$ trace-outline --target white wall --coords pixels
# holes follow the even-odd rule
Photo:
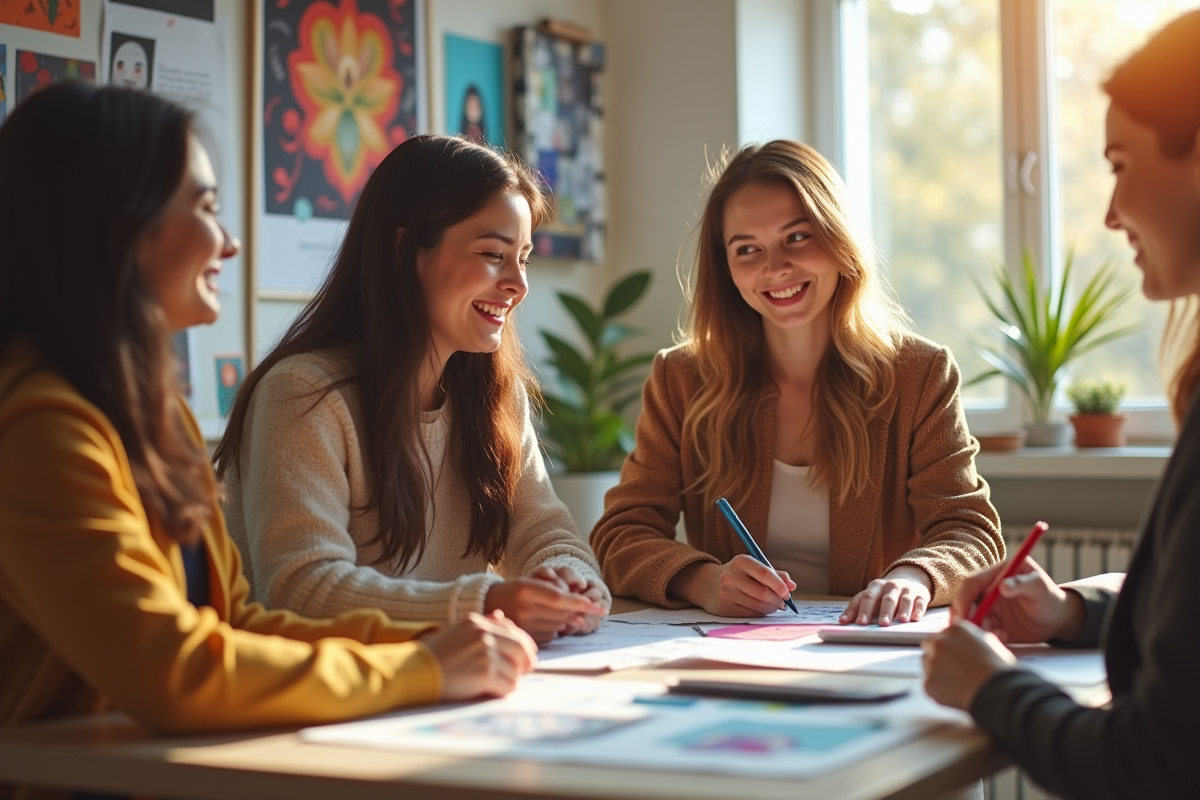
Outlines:
[[[807,79],[805,43],[807,36],[808,9],[804,0],[736,0],[736,42],[738,131],[740,143],[763,142],[779,138],[803,140],[808,138],[804,101]]]
[[[676,278],[676,263],[691,264],[689,235],[703,206],[705,166],[727,146],[737,146],[737,116],[735,0],[604,0],[604,26],[609,56],[608,91],[609,212],[608,271],[614,276],[640,268],[650,269],[655,277],[648,297],[630,318],[647,332],[641,344],[655,348],[669,345],[683,309],[683,295]]]

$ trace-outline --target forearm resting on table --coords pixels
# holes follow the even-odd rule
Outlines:
[[[714,576],[720,569],[720,565],[704,561],[688,564],[673,577],[668,584],[667,589],[668,596],[690,603],[697,606],[701,606],[705,596],[705,588],[714,580]]]

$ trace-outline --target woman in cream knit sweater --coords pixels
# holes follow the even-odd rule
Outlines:
[[[594,559],[548,482],[530,417],[526,388],[532,385],[509,317],[528,291],[525,268],[532,245],[531,233],[548,209],[527,169],[520,162],[460,138],[420,135],[401,144],[379,165],[363,189],[335,265],[321,291],[243,385],[216,457],[220,475],[229,482],[224,506],[231,534],[242,550],[255,596],[267,604],[323,616],[358,607],[380,608],[395,619],[459,620],[471,612],[501,610],[540,641],[595,629],[611,601]]]

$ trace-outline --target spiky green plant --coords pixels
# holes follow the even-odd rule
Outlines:
[[[1125,383],[1109,380],[1085,379],[1073,382],[1065,388],[1067,396],[1079,414],[1112,414],[1116,412],[1129,387]]]
[[[569,472],[592,472],[616,469],[632,447],[633,435],[621,412],[639,396],[644,378],[641,369],[653,360],[655,353],[643,353],[622,357],[616,346],[640,331],[615,321],[638,301],[650,283],[651,273],[641,270],[624,278],[610,290],[599,310],[595,310],[579,297],[561,291],[558,296],[587,341],[587,356],[559,336],[543,329],[541,334],[551,352],[549,362],[559,373],[563,394],[542,393],[546,411],[542,418],[543,437],[553,458],[558,458]]]
[[[1023,254],[1021,275],[1016,278],[1001,265],[996,268],[994,276],[1001,295],[999,301],[994,300],[975,277],[971,278],[998,324],[998,335],[992,339],[977,337],[971,341],[972,349],[994,368],[966,382],[970,386],[995,376],[1004,376],[1015,386],[1028,404],[1035,422],[1043,422],[1049,419],[1060,380],[1070,362],[1103,345],[1138,330],[1138,324],[1111,328],[1112,316],[1134,290],[1133,284],[1117,284],[1116,264],[1107,261],[1086,284],[1073,304],[1067,301],[1074,258],[1069,253],[1057,285],[1041,285],[1030,255],[1027,251]]]

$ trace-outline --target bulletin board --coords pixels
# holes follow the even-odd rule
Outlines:
[[[222,223],[236,236],[244,228],[244,138],[235,131],[227,47],[231,11],[240,10],[242,0],[61,0],[55,3],[0,0],[0,124],[30,92],[64,78],[80,78],[145,88],[188,106],[197,114],[199,133],[211,153],[218,178]],[[229,362],[243,363],[247,347],[245,316],[246,311],[242,256],[224,262],[219,282],[222,313],[215,325],[189,329],[174,342],[188,399],[206,437],[215,438],[221,429],[221,397],[229,395],[220,378],[231,375]]]

